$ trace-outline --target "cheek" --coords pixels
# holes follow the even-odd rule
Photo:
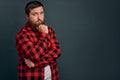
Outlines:
[[[41,16],[41,20],[44,20],[44,16]]]
[[[34,17],[32,16],[31,15],[30,20],[33,22],[37,21],[37,17]]]

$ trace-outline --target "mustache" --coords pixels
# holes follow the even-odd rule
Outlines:
[[[39,20],[35,22],[40,22],[42,24],[46,23],[42,20]]]
[[[42,20],[38,20],[35,22],[41,22],[39,21],[44,22]]]
[[[38,21],[44,22],[44,18],[43,20],[39,19],[35,22],[40,22]]]
[[[45,24],[44,20],[40,20],[36,21],[38,23],[35,25]]]

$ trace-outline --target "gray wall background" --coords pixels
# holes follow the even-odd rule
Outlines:
[[[61,45],[62,54],[60,59],[58,60],[60,77],[61,77],[61,80],[120,80],[120,26],[120,1],[118,0],[41,0],[41,1],[45,6],[45,12],[46,22],[49,26],[53,27],[57,34],[57,38],[58,38]],[[30,0],[0,0],[0,54],[0,80],[17,80],[18,74],[17,70],[18,62],[18,56],[17,52],[15,48],[15,36],[18,31],[22,28],[26,21],[24,11],[24,7],[27,2],[32,1]]]

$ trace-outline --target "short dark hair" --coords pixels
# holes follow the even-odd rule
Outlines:
[[[44,7],[44,6],[41,2],[37,1],[32,1],[28,3],[27,3],[25,7],[25,12],[28,16],[30,12],[30,9],[33,9],[41,6]]]

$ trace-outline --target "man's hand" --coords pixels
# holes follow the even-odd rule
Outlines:
[[[37,27],[36,28],[39,32],[43,32],[48,33],[48,26],[43,24],[42,24]]]
[[[36,67],[35,66],[35,65],[31,60],[24,58],[25,64],[30,68]]]

